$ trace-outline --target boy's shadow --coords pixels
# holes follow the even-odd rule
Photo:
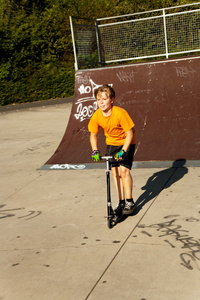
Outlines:
[[[141,188],[144,192],[137,200],[135,203],[136,207],[134,212],[133,215],[136,215],[142,208],[145,204],[157,196],[158,196],[161,191],[168,188],[173,184],[179,180],[186,174],[188,173],[188,168],[184,166],[187,160],[183,159],[179,159],[175,161],[174,160],[172,167],[169,168],[155,173],[147,180],[146,185]]]
[[[184,159],[179,159],[175,161],[174,160],[172,167],[169,168],[155,173],[148,179],[145,185],[141,189],[145,191],[139,197],[135,203],[135,209],[132,215],[128,215],[133,216],[139,213],[143,206],[151,200],[157,196],[158,196],[161,191],[168,188],[174,183],[181,179],[184,175],[188,173],[188,171],[187,167],[184,167],[186,160]],[[123,215],[121,222],[125,220],[128,216]]]

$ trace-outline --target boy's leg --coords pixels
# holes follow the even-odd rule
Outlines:
[[[113,180],[115,185],[119,200],[119,202],[115,209],[114,210],[115,214],[119,217],[121,217],[123,212],[123,210],[125,206],[125,196],[124,192],[123,183],[120,174],[120,167],[112,167],[111,170],[112,170]]]
[[[132,197],[133,182],[131,174],[129,169],[121,165],[119,168],[120,168],[120,176],[125,194],[127,199],[131,199]]]
[[[134,210],[135,206],[132,196],[133,182],[132,175],[131,177],[130,169],[127,168],[123,166],[120,166],[120,174],[123,185],[124,191],[125,191],[126,199],[125,205],[122,212],[127,215],[132,214]]]
[[[120,217],[123,214],[129,215],[133,213],[135,206],[134,202],[133,201],[132,194],[133,182],[131,174],[129,169],[123,166],[118,166],[120,167],[115,167],[111,168],[114,182],[117,192],[119,199],[119,203],[115,210],[116,215]],[[126,202],[125,199],[125,194],[126,196]]]
[[[124,191],[123,183],[120,173],[120,167],[113,167],[111,168],[113,179],[116,189],[119,199],[120,200],[125,200],[125,196]]]

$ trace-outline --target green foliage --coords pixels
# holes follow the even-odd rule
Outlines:
[[[88,18],[98,18],[131,13],[188,3],[192,1],[154,0],[155,1],[126,0],[21,0],[0,0],[0,88],[1,92],[0,101],[1,105],[41,100],[45,99],[65,97],[73,95],[75,74],[74,69],[74,60],[72,42],[69,20],[69,16],[83,17]]]
[[[35,65],[35,69],[26,69],[20,79],[16,81],[12,80],[1,80],[1,105],[5,105],[13,103],[19,103],[50,99],[59,98],[65,97],[73,95],[73,91],[74,83],[75,73],[73,68],[68,69],[63,66],[58,67],[50,63],[49,64],[41,65],[42,64]]]

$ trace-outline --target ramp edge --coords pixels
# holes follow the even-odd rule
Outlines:
[[[188,160],[179,159],[181,160],[171,161],[139,161],[133,162],[132,166],[133,170],[135,168],[168,168],[173,167],[177,168],[182,167],[200,167],[200,160]],[[75,170],[96,169],[105,169],[105,163],[85,163],[81,164],[51,164],[53,165],[46,164],[42,166],[39,170]]]

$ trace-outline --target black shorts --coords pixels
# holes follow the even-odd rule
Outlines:
[[[131,170],[134,157],[135,148],[135,144],[131,144],[127,151],[125,156],[124,159],[123,159],[119,161],[114,160],[114,159],[110,161],[110,168],[115,167],[117,167],[121,165]],[[122,149],[123,145],[121,146],[117,146],[107,145],[106,152],[105,156],[113,156]]]

